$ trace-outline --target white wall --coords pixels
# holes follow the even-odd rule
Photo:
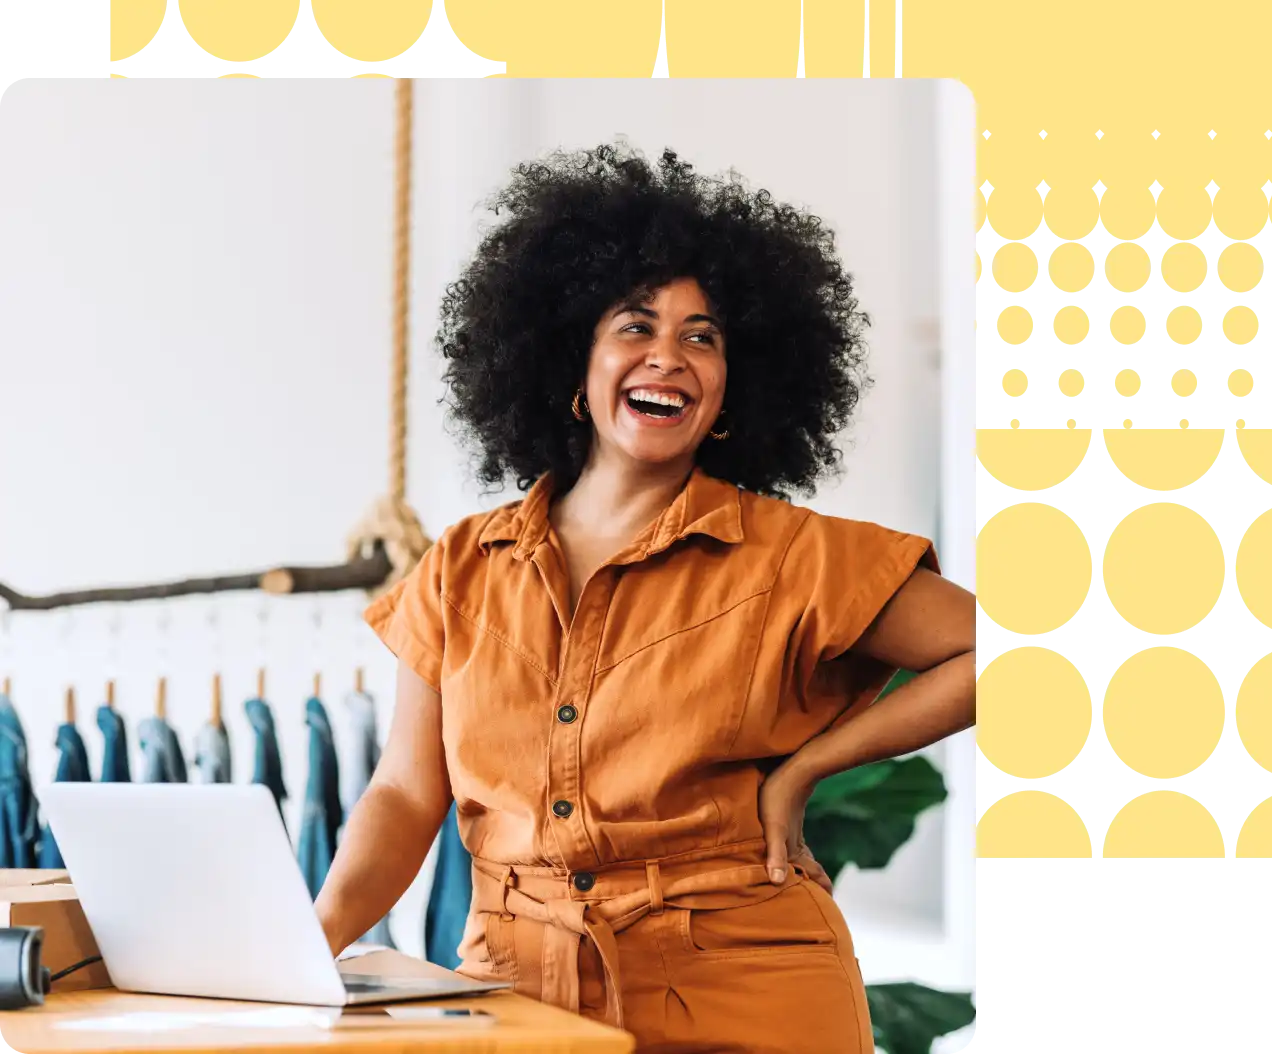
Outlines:
[[[341,559],[347,530],[386,483],[392,161],[391,81],[170,81],[21,82],[0,104],[0,578],[29,592]],[[940,528],[942,297],[937,100],[932,82],[740,81],[567,82],[417,81],[411,420],[409,496],[434,535],[454,519],[504,498],[480,494],[438,411],[440,364],[429,343],[440,292],[476,239],[479,202],[517,161],[550,147],[591,145],[623,133],[652,155],[669,144],[707,171],[732,166],[781,197],[811,206],[835,227],[862,304],[871,313],[874,387],[863,402],[843,481],[817,495],[815,507],[937,537]],[[225,678],[239,776],[250,768],[250,738],[237,701],[251,693],[256,666],[267,664],[289,785],[297,799],[304,789],[302,702],[317,669],[331,692],[343,691],[362,664],[387,720],[393,660],[359,623],[360,596],[273,599],[247,595],[0,617],[0,674],[12,673],[39,780],[50,775],[62,688],[71,683],[94,706],[107,676],[118,679],[121,707],[133,722],[150,709],[155,676],[169,675],[171,718],[188,742],[206,712],[208,678],[217,669]],[[846,875],[840,895],[851,922],[870,932],[870,918],[944,930],[946,832],[935,813],[885,875]],[[405,946],[418,948],[422,879],[397,918]],[[927,971],[943,983],[972,983],[942,966]],[[83,720],[94,764],[99,756],[97,731]],[[894,928],[879,929],[882,963]]]

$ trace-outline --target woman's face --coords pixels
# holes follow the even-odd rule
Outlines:
[[[634,298],[616,305],[602,317],[595,330],[584,392],[599,444],[643,462],[689,461],[721,412],[727,374],[723,331],[701,287],[692,277],[674,280],[644,300]]]

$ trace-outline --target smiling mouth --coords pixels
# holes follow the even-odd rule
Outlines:
[[[625,392],[623,397],[629,408],[636,413],[653,418],[666,419],[683,417],[691,405],[691,399],[678,392],[655,391],[637,388]]]

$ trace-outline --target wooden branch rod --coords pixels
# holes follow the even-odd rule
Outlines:
[[[357,589],[372,589],[384,583],[393,569],[383,546],[376,545],[371,555],[333,566],[275,568],[267,571],[196,579],[152,585],[102,588],[37,596],[25,596],[0,582],[0,597],[11,610],[49,610],[76,605],[172,598],[178,596],[261,589],[275,595],[329,592]]]

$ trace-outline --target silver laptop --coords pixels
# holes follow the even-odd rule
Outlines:
[[[261,785],[194,785],[60,783],[45,787],[40,800],[113,983],[121,990],[324,1006],[343,1006],[461,995],[509,987],[505,984],[475,981],[438,967],[430,977],[342,977],[333,959],[271,792]]]

